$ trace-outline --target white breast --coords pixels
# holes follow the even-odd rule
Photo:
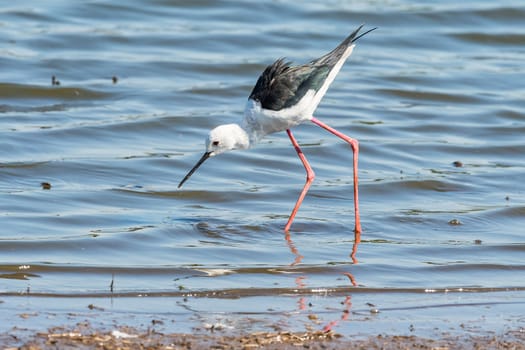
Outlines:
[[[251,99],[248,100],[245,108],[244,115],[243,126],[251,136],[250,139],[257,141],[268,134],[286,130],[311,119],[312,115],[311,105],[314,100],[315,94],[315,90],[309,90],[303,97],[297,105],[277,111],[263,109],[260,103]]]

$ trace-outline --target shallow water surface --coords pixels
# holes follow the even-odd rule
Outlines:
[[[407,1],[327,2],[320,4],[262,1],[256,4],[242,2],[198,2],[131,1],[118,5],[105,1],[78,3],[56,0],[40,5],[24,0],[0,9],[0,149],[0,300],[6,316],[60,302],[63,297],[94,298],[154,296],[150,310],[157,310],[168,298],[200,297],[209,312],[242,312],[261,302],[267,307],[252,312],[265,312],[294,296],[309,295],[335,306],[334,315],[344,311],[346,297],[354,295],[352,309],[368,311],[367,301],[385,300],[384,310],[400,302],[402,309],[445,310],[446,318],[462,322],[446,293],[453,292],[467,304],[498,305],[504,309],[523,308],[525,284],[525,184],[525,67],[524,30],[525,6],[521,1],[431,2],[416,6]],[[304,183],[305,172],[285,133],[270,135],[252,150],[221,155],[207,161],[180,190],[176,186],[202,154],[208,128],[240,120],[248,94],[265,66],[282,56],[301,64],[329,51],[361,23],[380,28],[362,38],[315,113],[317,118],[360,141],[359,166],[362,242],[354,244],[351,151],[348,145],[312,124],[298,126],[294,132],[317,175],[288,236],[283,227]],[[35,296],[26,309],[14,295]],[[214,297],[234,298],[223,311]],[[374,318],[378,325],[394,321],[383,313]],[[509,316],[511,327],[524,322]],[[4,331],[14,324],[2,321]],[[123,302],[131,313],[134,303]]]

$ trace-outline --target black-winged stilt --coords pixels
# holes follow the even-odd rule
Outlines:
[[[355,45],[355,41],[376,28],[371,29],[358,35],[363,25],[361,25],[331,52],[304,65],[294,66],[280,58],[263,71],[249,97],[244,114],[244,118],[241,124],[227,124],[219,126],[210,131],[206,141],[206,151],[197,163],[182,180],[178,185],[179,189],[206,159],[221,153],[236,149],[246,149],[254,145],[266,135],[285,130],[306,170],[306,182],[285,227],[285,231],[288,231],[305,196],[314,178],[315,174],[298,144],[290,129],[298,124],[309,121],[327,130],[350,144],[353,154],[354,201],[356,242],[359,242],[361,230],[358,201],[358,141],[345,135],[322,122],[312,115],[315,110],[344,63],[351,54]]]

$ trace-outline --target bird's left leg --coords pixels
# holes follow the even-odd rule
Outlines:
[[[292,223],[303,200],[315,177],[315,174],[309,163],[303,153],[298,143],[289,128],[286,131],[295,149],[305,168],[306,172],[306,182],[293,210],[285,227],[285,231],[288,232]]]

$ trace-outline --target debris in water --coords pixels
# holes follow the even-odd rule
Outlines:
[[[52,85],[55,86],[56,86],[60,85],[60,81],[57,79],[55,75],[53,75],[51,81],[52,81]]]
[[[448,222],[451,225],[460,225],[463,223],[459,222],[461,221],[457,219],[453,219]]]

